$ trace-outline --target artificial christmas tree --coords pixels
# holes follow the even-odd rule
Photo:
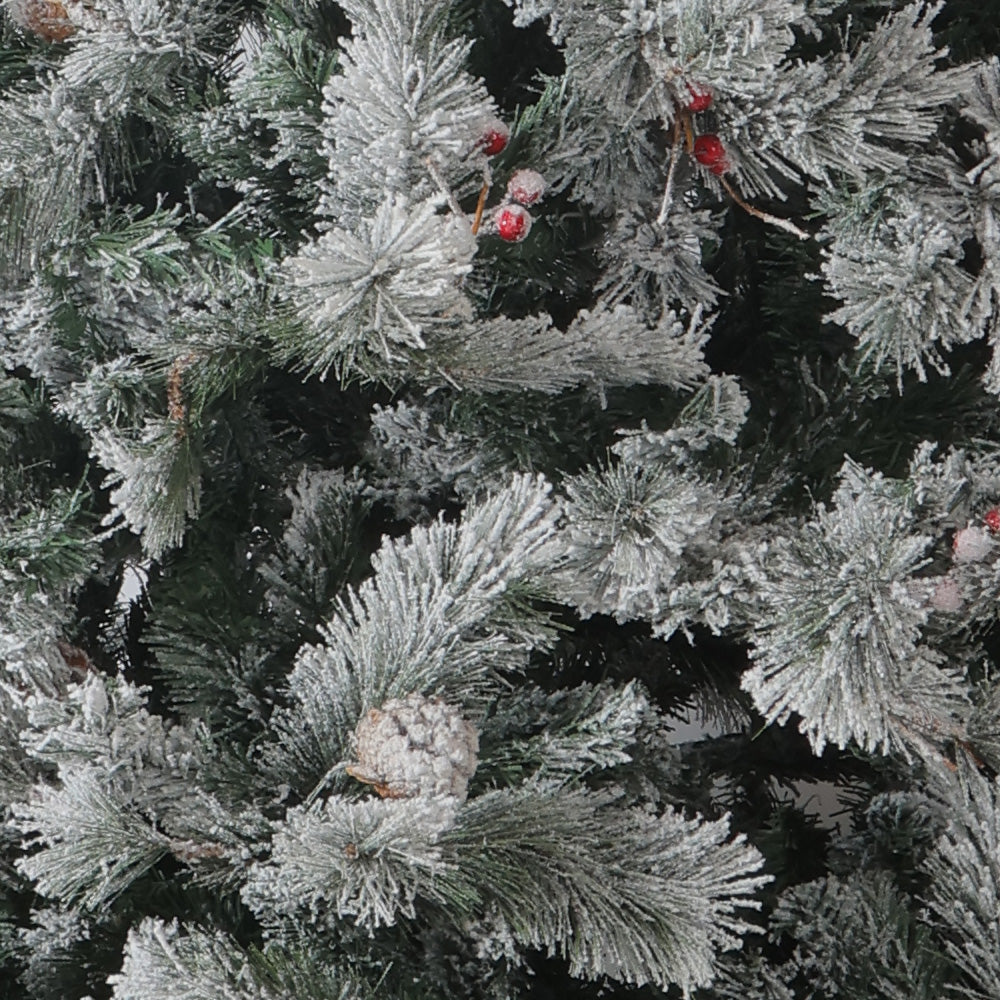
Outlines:
[[[92,0],[64,4],[7,2],[0,37],[0,448],[0,809],[0,983],[14,1000],[661,997],[1000,998],[999,585],[1000,32],[972,4],[813,0]]]

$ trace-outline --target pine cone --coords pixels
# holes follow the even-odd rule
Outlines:
[[[5,6],[14,23],[49,42],[62,42],[76,32],[76,27],[72,22],[64,5],[58,0],[15,0]]]
[[[468,782],[478,763],[478,733],[457,710],[437,698],[427,698],[415,693],[403,699],[392,699],[379,708],[372,708],[358,723],[354,735],[357,761],[347,768],[348,773],[359,780],[373,785],[380,796],[391,798],[407,798],[422,795],[450,795],[462,800],[466,799]]]

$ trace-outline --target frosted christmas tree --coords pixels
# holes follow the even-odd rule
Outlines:
[[[0,519],[0,994],[19,1000],[521,1000],[578,997],[1000,999],[1000,416],[1000,29],[975,4],[813,0],[177,0],[4,0],[0,41]]]

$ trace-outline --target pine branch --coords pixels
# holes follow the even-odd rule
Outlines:
[[[1000,897],[1000,798],[996,783],[979,774],[966,759],[951,783],[942,785],[938,792],[948,812],[948,826],[921,867],[932,878],[927,899],[935,924],[944,936],[946,953],[963,973],[963,982],[951,984],[961,995],[983,1000],[995,1000],[1000,979],[1000,932],[996,918],[996,899]]]
[[[469,315],[469,305],[458,284],[470,268],[475,245],[464,222],[437,215],[437,198],[412,205],[402,196],[383,202],[372,217],[365,219],[358,234],[335,228],[286,264],[292,300],[305,326],[288,330],[290,337],[278,344],[284,357],[297,362],[310,373],[324,377],[332,368],[341,378],[359,371],[369,377],[393,373],[417,351],[426,348],[428,339],[437,328],[452,326]]]
[[[295,760],[312,772],[321,761],[320,775],[342,762],[349,733],[366,710],[415,692],[433,693],[470,707],[488,703],[501,677],[523,668],[528,650],[549,644],[552,636],[545,617],[525,607],[510,606],[507,593],[519,583],[542,571],[554,534],[556,509],[547,497],[548,487],[542,480],[519,476],[507,489],[470,505],[458,526],[439,521],[426,528],[415,528],[406,542],[388,542],[373,559],[374,576],[339,601],[334,615],[319,628],[325,644],[303,647],[288,681],[295,707],[274,716],[284,749],[275,750],[279,773]]]
[[[332,77],[325,91],[324,131],[328,140],[330,195],[321,205],[321,211],[349,229],[384,202],[404,196],[417,203],[435,194],[435,183],[425,164],[428,158],[453,189],[468,183],[475,170],[467,160],[481,136],[483,124],[494,116],[493,106],[480,82],[472,79],[463,69],[470,43],[445,38],[447,2],[415,0],[348,0],[342,5],[355,26],[352,39],[344,46],[343,75]],[[383,166],[376,174],[369,169],[373,158]]]
[[[795,712],[802,716],[800,726],[818,754],[828,741],[842,747],[853,738],[869,751],[920,749],[923,732],[933,741],[952,730],[965,696],[958,678],[944,667],[944,657],[919,641],[929,610],[906,587],[925,563],[930,537],[916,533],[904,483],[887,481],[850,463],[844,466],[833,509],[817,508],[816,518],[774,544],[762,595],[763,610],[753,630],[755,664],[742,681],[767,721],[783,723]]]
[[[505,786],[527,778],[546,784],[573,784],[586,776],[612,768],[612,780],[623,778],[621,772],[642,750],[641,744],[660,726],[658,714],[641,685],[633,681],[622,687],[588,684],[550,694],[525,686],[500,702],[495,713],[486,720],[480,740],[480,762],[476,779],[477,784],[493,781]]]
[[[43,849],[21,860],[18,868],[34,882],[38,893],[91,910],[106,905],[170,851],[169,838],[152,827],[148,820],[131,810],[126,798],[108,790],[104,768],[83,767],[64,770],[64,786],[58,790],[43,785],[36,789],[36,797],[31,806],[15,807],[19,830],[30,835],[28,845]]]
[[[109,979],[115,1000],[278,1000],[293,995],[302,1000],[370,1000],[374,993],[349,971],[324,964],[303,951],[289,952],[277,946],[245,949],[226,935],[149,918],[131,931],[126,944],[122,971]]]
[[[112,524],[120,519],[142,537],[144,549],[151,558],[156,558],[182,541],[186,522],[198,514],[201,491],[201,464],[200,445],[188,434],[178,434],[178,428],[168,421],[152,420],[146,422],[140,440],[128,441],[106,430],[95,436],[93,444],[95,453],[103,465],[111,470],[104,484],[110,491],[114,510],[105,523]]]
[[[558,793],[530,784],[515,791],[492,792],[468,802],[453,828],[444,834],[445,860],[454,864],[440,873],[438,891],[448,905],[469,908],[495,904],[516,939],[531,947],[544,947],[569,959],[571,975],[597,978],[606,975],[636,985],[652,982],[663,988],[675,982],[686,992],[713,979],[715,952],[736,946],[740,935],[751,927],[736,913],[740,908],[757,906],[748,896],[769,878],[756,875],[761,858],[739,838],[727,843],[728,823],[692,823],[671,812],[659,817],[642,812],[610,809],[611,798],[584,792]]]
[[[943,958],[928,926],[916,920],[908,899],[899,892],[883,872],[864,872],[844,881],[831,877],[795,887],[782,895],[771,918],[772,936],[786,935],[796,943],[793,956],[781,970],[782,978],[801,997],[866,997],[894,1000],[910,997],[931,1000],[947,987],[954,987],[954,971]]]

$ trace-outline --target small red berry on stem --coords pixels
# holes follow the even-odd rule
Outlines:
[[[984,523],[989,530],[994,533],[1000,532],[1000,508],[993,508],[988,511],[984,517]]]
[[[713,101],[713,95],[708,89],[698,85],[691,85],[689,84],[687,88],[691,96],[686,106],[686,110],[692,113],[698,113],[707,110],[711,105]]]
[[[705,134],[695,138],[693,145],[693,154],[696,160],[704,166],[713,167],[725,163],[725,148],[719,137],[713,134]]]
[[[495,156],[504,150],[508,144],[510,132],[506,124],[499,119],[493,119],[485,123],[481,136],[477,145],[482,148],[487,156]]]
[[[545,181],[541,174],[531,169],[519,169],[513,174],[507,183],[507,195],[510,199],[523,205],[531,205],[537,202],[544,193],[546,185]]]
[[[505,241],[514,243],[520,242],[527,236],[532,224],[532,217],[522,206],[514,204],[507,204],[500,207],[496,214],[494,221],[498,235]]]
[[[690,115],[678,115],[677,121],[685,127],[686,132],[687,148],[698,162],[709,169],[712,174],[720,177],[732,168],[726,153],[726,149],[719,137],[713,134],[704,134],[696,137],[692,136]],[[722,178],[720,182],[722,187],[738,206],[751,215],[795,235],[800,239],[809,239],[810,235],[790,221],[767,213],[746,202],[726,179]],[[680,135],[675,126],[675,136]]]

